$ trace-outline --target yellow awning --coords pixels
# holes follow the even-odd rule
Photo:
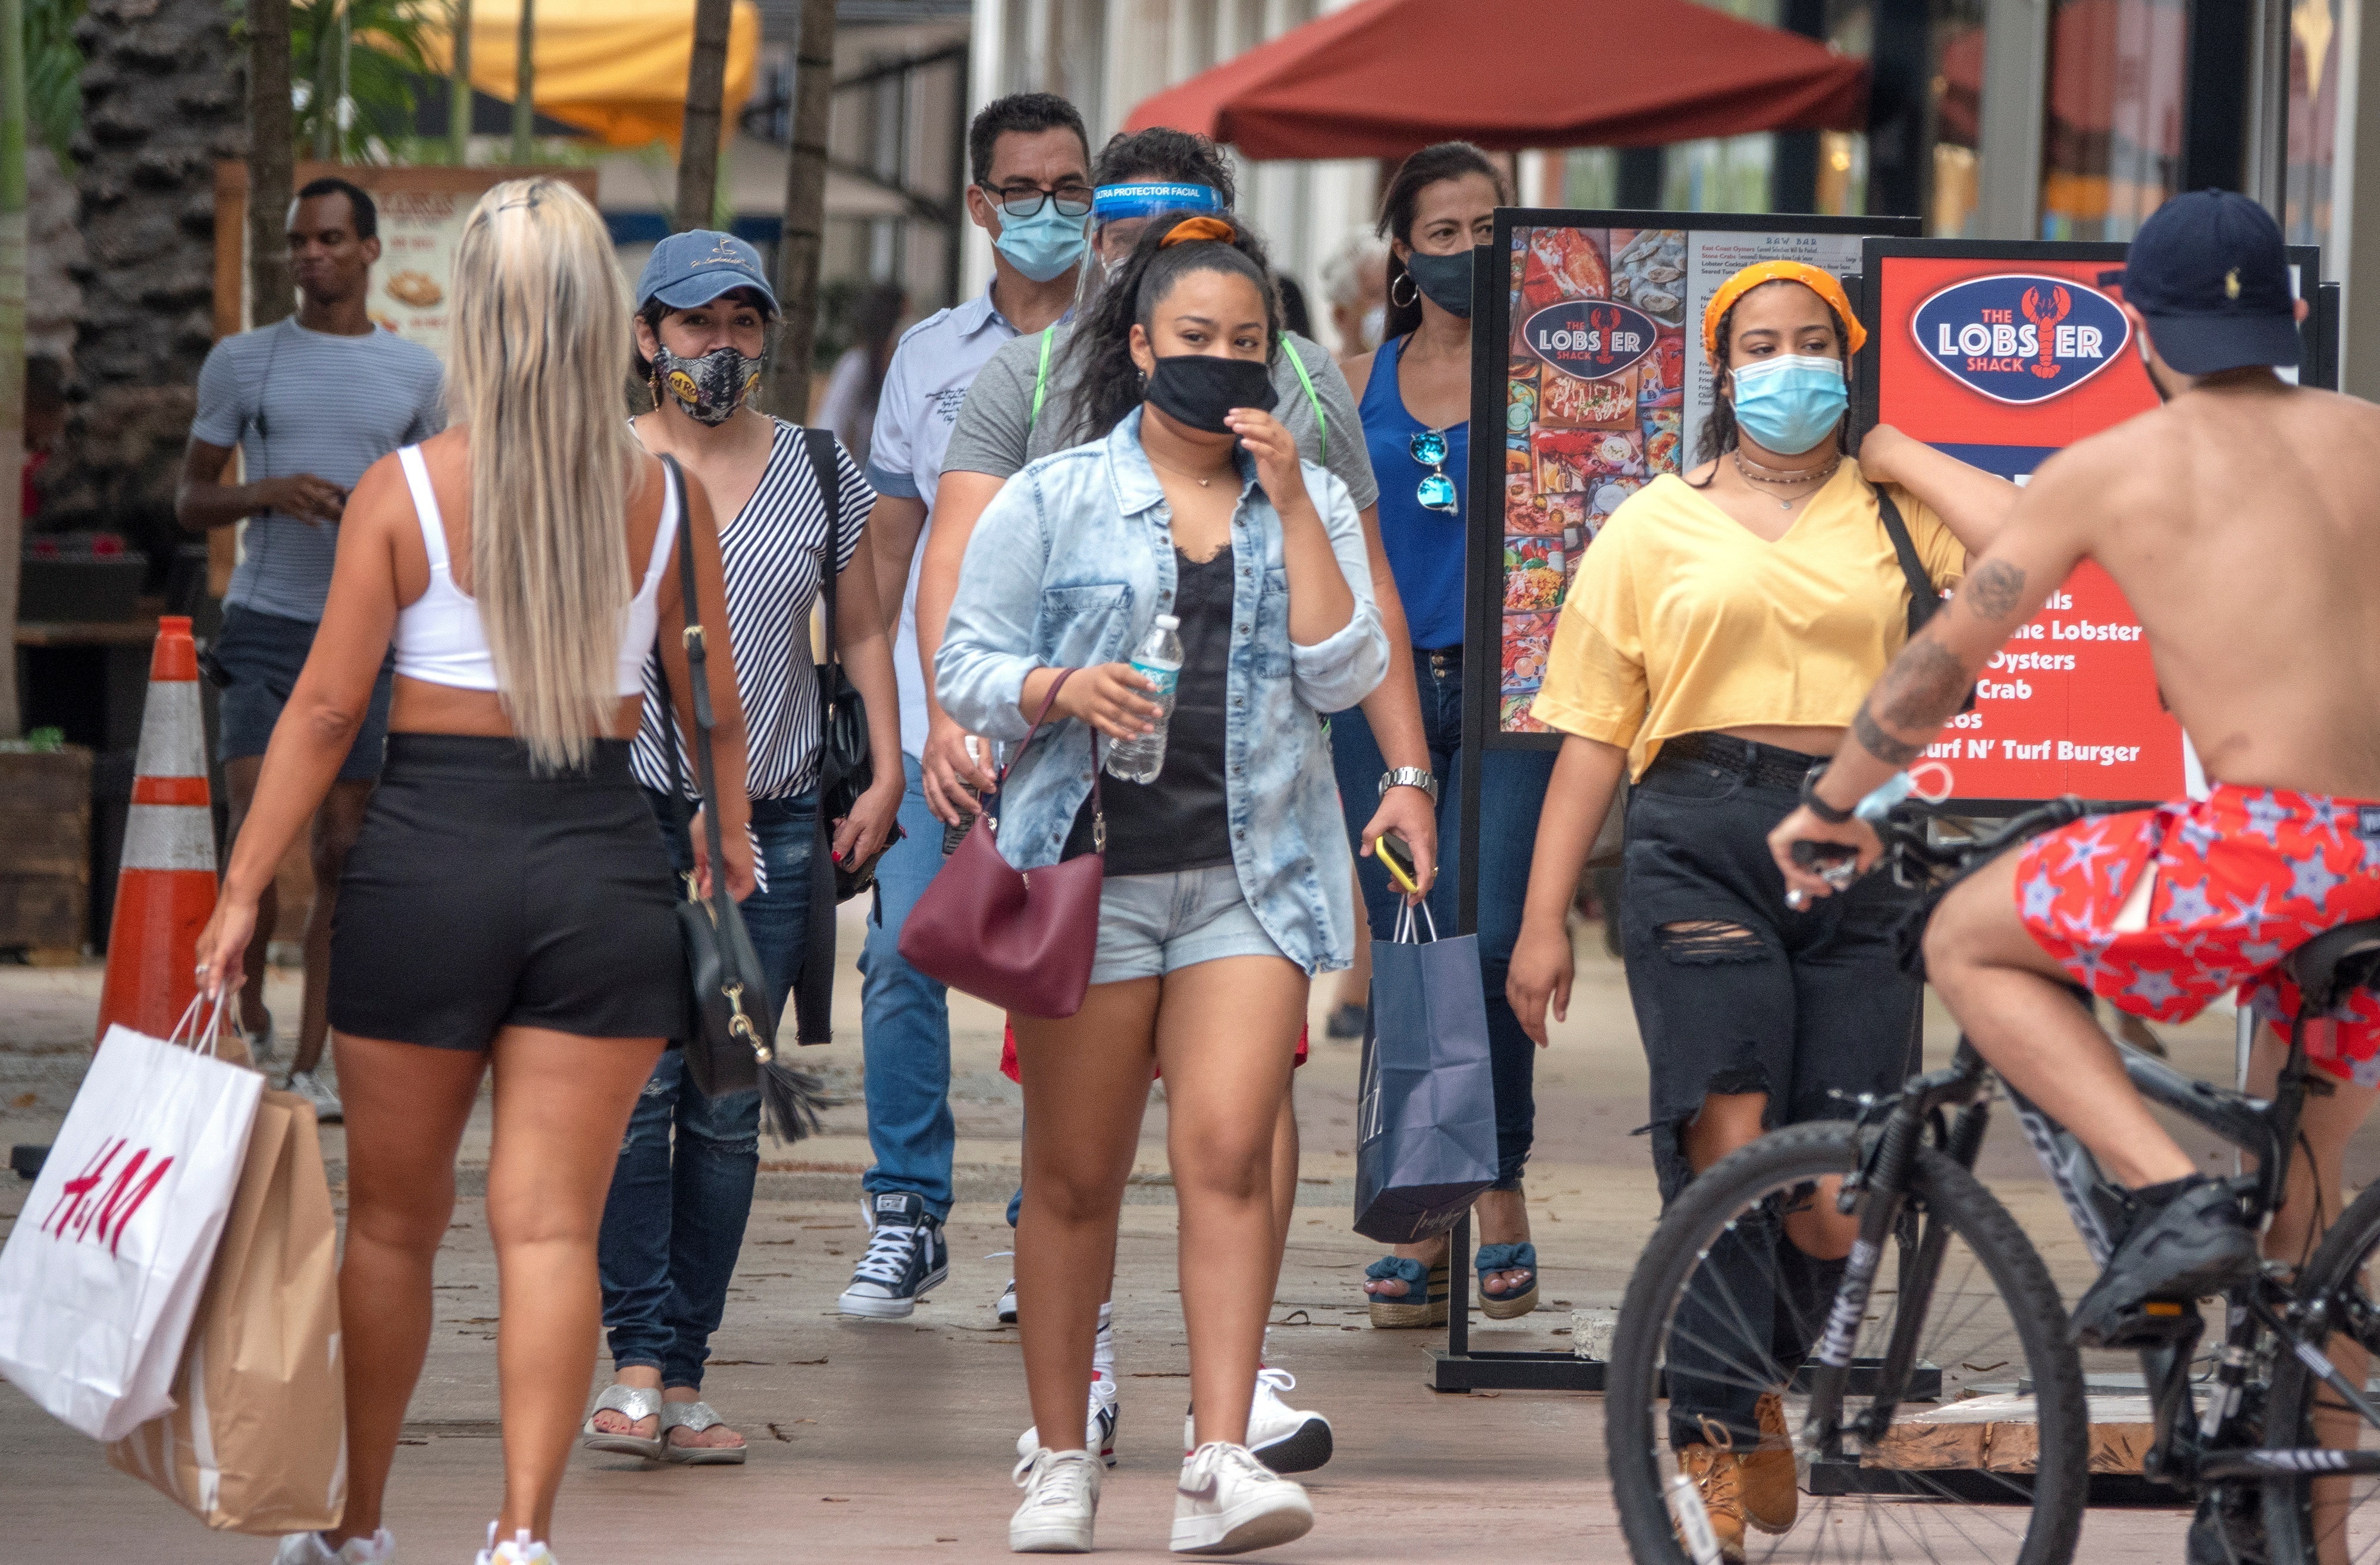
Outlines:
[[[533,103],[538,113],[589,132],[612,147],[639,147],[661,140],[674,150],[680,139],[693,27],[694,0],[535,0]],[[515,91],[519,0],[472,0],[470,66],[474,87],[509,103]],[[730,135],[752,91],[762,28],[752,0],[735,0],[724,80],[723,132]],[[442,21],[423,41],[425,54],[441,71],[451,69],[448,34]],[[443,4],[422,7],[443,14]]]

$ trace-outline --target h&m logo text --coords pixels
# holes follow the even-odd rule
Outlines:
[[[170,1154],[152,1161],[152,1148],[139,1148],[119,1164],[118,1159],[129,1144],[121,1136],[106,1144],[78,1174],[66,1181],[57,1202],[41,1222],[39,1231],[64,1241],[101,1243],[114,1255],[126,1228],[154,1190],[175,1159]]]

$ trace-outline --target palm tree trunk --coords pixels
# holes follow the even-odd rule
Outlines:
[[[295,308],[285,227],[292,192],[295,130],[290,85],[291,37],[289,0],[247,0],[249,148],[249,157],[248,265],[252,325],[262,327],[286,317]]]
[[[450,10],[452,65],[450,82],[449,127],[451,162],[457,167],[468,164],[472,115],[473,93],[470,73],[471,0],[452,0]]]
[[[834,55],[835,0],[802,0],[785,200],[776,289],[783,312],[783,329],[775,352],[769,390],[771,406],[780,416],[797,422],[807,421],[817,311]]]
[[[16,738],[21,734],[21,710],[16,675],[15,640],[22,534],[20,472],[24,462],[24,411],[27,244],[25,29],[21,0],[0,0],[0,652],[6,652],[5,667],[0,667],[0,738]]]
[[[337,0],[317,0],[318,21],[315,31],[315,55],[310,100],[315,113],[313,153],[317,162],[335,161],[336,131],[335,119],[337,30],[332,9]]]
[[[520,0],[516,42],[516,92],[512,114],[510,162],[516,167],[528,165],[532,160],[534,65],[534,0]]]
[[[717,201],[724,76],[734,0],[697,0],[683,126],[673,229],[681,232],[710,224]]]

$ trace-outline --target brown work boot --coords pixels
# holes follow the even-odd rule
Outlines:
[[[1681,1472],[1694,1483],[1723,1559],[1730,1565],[1742,1565],[1745,1516],[1742,1503],[1740,1460],[1732,1451],[1718,1446],[1696,1443],[1681,1448],[1676,1451]]]
[[[1764,1533],[1779,1535],[1791,1529],[1798,1512],[1795,1458],[1786,1424],[1781,1394],[1763,1393],[1756,1404],[1760,1438],[1755,1451],[1739,1457],[1742,1510],[1752,1525]]]

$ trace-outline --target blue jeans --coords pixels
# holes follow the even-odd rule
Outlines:
[[[936,1220],[946,1219],[951,1206],[954,1125],[949,1104],[952,1055],[945,987],[903,960],[896,948],[906,915],[942,865],[943,824],[933,817],[924,799],[918,758],[904,754],[906,788],[897,819],[907,835],[887,852],[877,867],[878,898],[858,964],[863,977],[863,1050],[868,1135],[874,1160],[862,1180],[865,1192],[915,1193]]]
[[[632,1111],[615,1166],[598,1241],[604,1323],[615,1366],[643,1365],[660,1369],[663,1386],[699,1389],[710,1335],[718,1328],[746,1227],[757,1175],[760,1098],[757,1089],[708,1098],[686,1077],[682,1049],[665,1049]],[[768,983],[771,1008],[782,1009],[805,956],[810,867],[817,831],[815,791],[790,798],[754,801],[751,819],[771,888],[746,900],[740,908]],[[692,867],[687,834],[666,795],[648,790],[677,870]]]
[[[1534,1141],[1534,1048],[1505,997],[1506,976],[1520,928],[1537,823],[1555,757],[1552,751],[1490,749],[1484,758],[1478,898],[1478,937],[1498,1119],[1499,1189],[1517,1188]],[[1428,904],[1439,929],[1455,931],[1461,851],[1460,804],[1465,758],[1461,753],[1463,684],[1458,649],[1439,658],[1416,649],[1413,654],[1431,770],[1441,782],[1438,822],[1440,866]],[[1361,831],[1378,809],[1378,783],[1388,766],[1362,710],[1350,709],[1330,717],[1333,760],[1351,843],[1360,848]],[[1370,932],[1377,939],[1390,939],[1401,898],[1376,856],[1356,859]]]

